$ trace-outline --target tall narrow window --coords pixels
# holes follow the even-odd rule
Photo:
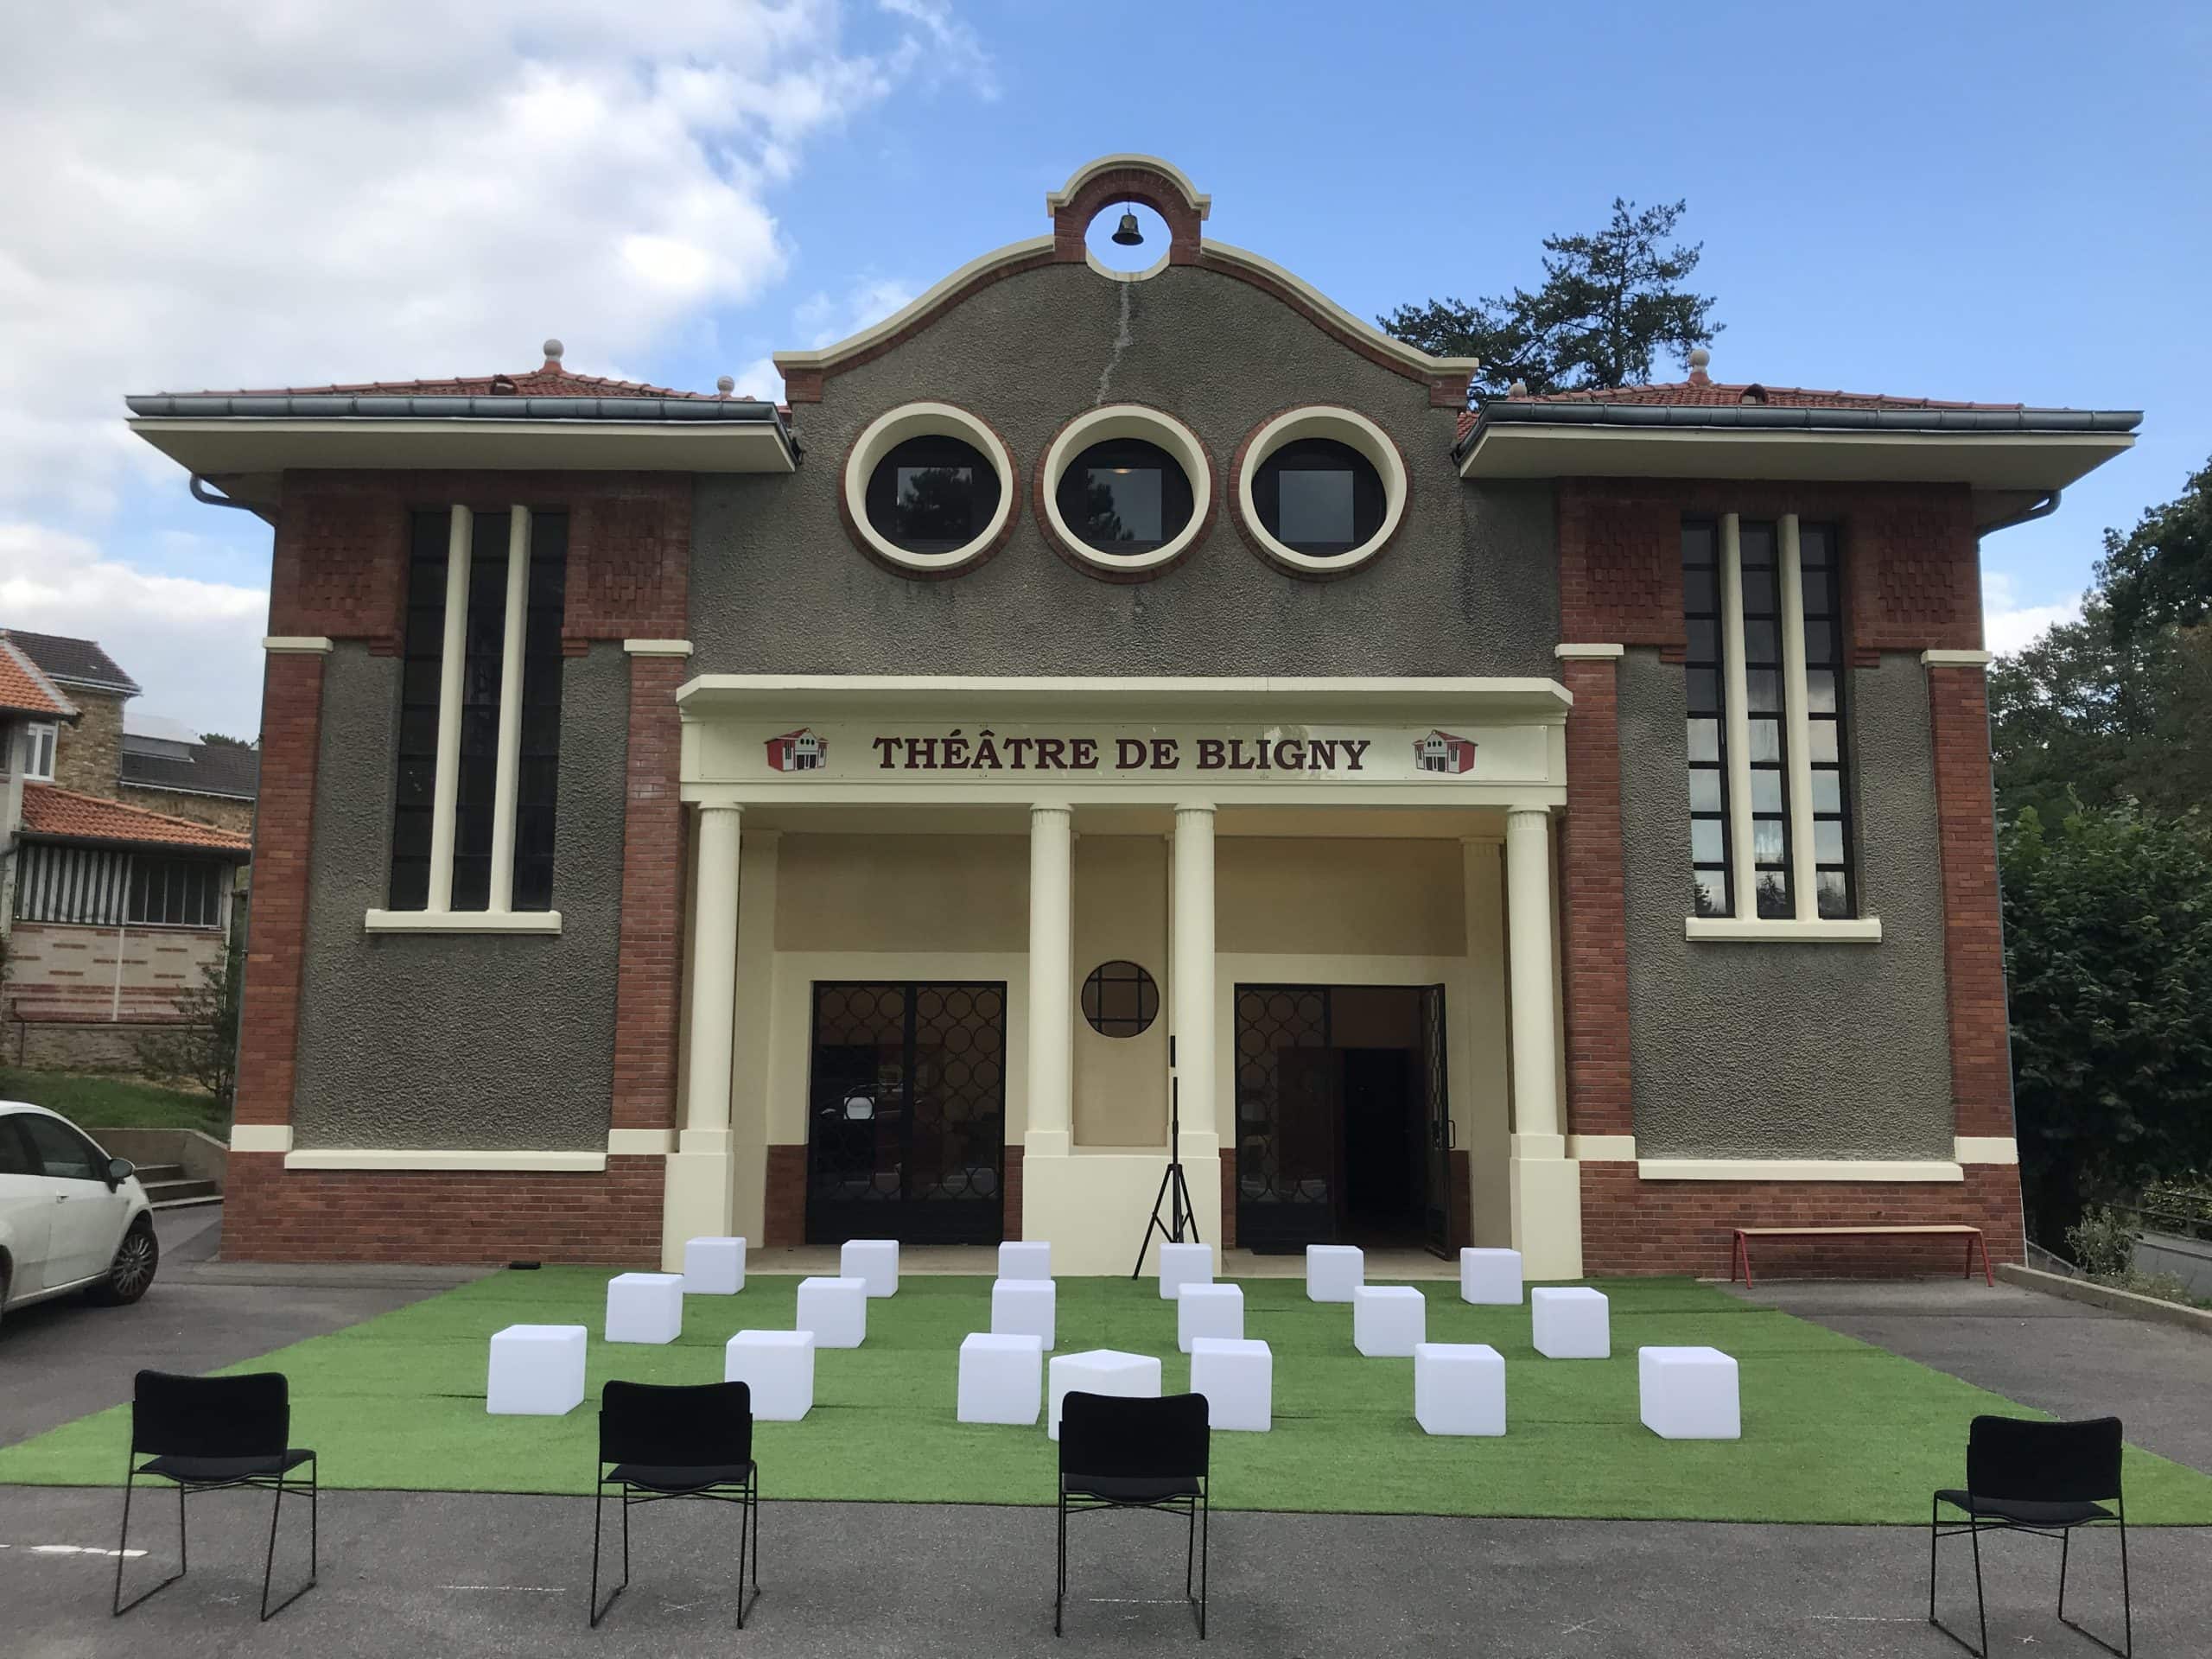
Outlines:
[[[1802,524],[1799,535],[1806,686],[1807,748],[1809,759],[1811,821],[1818,917],[1840,919],[1856,914],[1856,896],[1851,866],[1845,750],[1840,585],[1836,569],[1834,526],[1827,524]]]
[[[53,722],[33,722],[26,725],[22,734],[21,763],[23,776],[29,780],[53,782],[58,727]]]
[[[465,510],[413,515],[389,899],[393,911],[508,912],[551,909],[562,677],[561,630],[567,540],[564,515],[527,512],[471,513]]]
[[[1686,523],[1681,531],[1686,629],[1687,728],[1693,883],[1693,913],[1704,918],[1733,915],[1729,868],[1726,715],[1718,531],[1711,520]]]
[[[1681,525],[1693,917],[1806,922],[1852,918],[1856,912],[1847,780],[1838,536],[1834,524],[1802,524],[1793,516],[1758,522],[1727,515]]]

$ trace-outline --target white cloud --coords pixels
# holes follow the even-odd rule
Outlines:
[[[849,44],[839,0],[663,0],[642,8],[588,0],[69,0],[10,13],[9,93],[0,108],[0,622],[97,635],[148,685],[148,705],[219,728],[249,730],[257,719],[261,595],[245,588],[143,574],[133,562],[187,565],[151,531],[115,520],[128,483],[181,491],[177,471],[123,427],[125,392],[392,378],[534,367],[540,340],[559,334],[577,372],[614,372],[696,330],[713,311],[754,303],[785,274],[791,249],[771,201],[814,140],[904,85],[957,79],[988,97],[990,66],[973,33],[934,0],[885,0],[863,13],[868,48]],[[104,531],[139,553],[102,553],[86,536]]]
[[[147,573],[103,556],[93,542],[31,523],[0,523],[0,617],[11,627],[96,639],[144,690],[131,708],[185,721],[195,729],[252,738],[259,730],[260,639],[266,630],[267,589]]]
[[[1987,649],[2000,655],[2018,652],[2050,626],[2080,620],[2083,596],[2078,594],[2059,602],[2025,606],[2018,602],[2015,581],[2008,573],[1993,570],[1983,573],[1984,634]]]

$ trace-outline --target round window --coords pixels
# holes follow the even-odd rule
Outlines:
[[[1122,437],[1096,443],[1081,452],[1065,469],[1057,486],[1057,504],[1062,521],[1079,541],[1101,553],[1124,557],[1152,552],[1179,537],[1192,516],[1192,485],[1180,463],[1160,446],[1140,438]]]
[[[1296,574],[1319,578],[1359,568],[1389,540],[1402,518],[1408,480],[1396,445],[1374,423],[1351,410],[1318,407],[1291,410],[1262,424],[1248,443],[1238,483],[1247,538],[1267,557]]]
[[[1140,1035],[1152,1026],[1159,1012],[1159,991],[1150,973],[1133,962],[1117,960],[1103,963],[1093,970],[1084,984],[1081,999],[1083,1010],[1090,1026],[1103,1035],[1124,1038]]]
[[[979,419],[951,405],[931,403],[905,405],[879,416],[861,434],[847,459],[842,483],[844,516],[852,537],[869,556],[902,574],[928,577],[950,575],[989,555],[1009,531],[1017,494],[1013,460],[999,436]]]
[[[1001,487],[996,471],[974,446],[951,435],[932,435],[908,439],[893,448],[872,470],[865,495],[868,524],[893,546],[910,553],[940,556],[964,548],[982,533],[995,514]]]

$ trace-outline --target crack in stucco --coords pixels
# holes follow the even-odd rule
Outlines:
[[[1133,284],[1122,282],[1120,286],[1118,327],[1108,360],[1101,372],[1093,407],[1102,406],[1106,404],[1113,375],[1124,352],[1135,343],[1131,330]]]

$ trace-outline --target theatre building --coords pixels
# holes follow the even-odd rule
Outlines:
[[[590,378],[548,342],[542,366],[480,378],[130,398],[133,429],[199,481],[275,527],[256,874],[225,1250],[242,1258],[647,1263],[709,1232],[772,1247],[865,1236],[953,1244],[1049,1237],[1064,1273],[1128,1272],[1179,1134],[1200,1235],[1233,1245],[1514,1243],[1534,1276],[1725,1271],[1731,1224],[1977,1222],[1999,1260],[2021,1254],[1986,718],[1978,543],[2131,443],[2137,415],[1838,393],[1712,378],[1700,353],[1683,383],[1466,404],[1471,368],[1391,341],[1268,258],[1208,238],[1209,199],[1170,165],[1127,155],[1092,162],[1047,197],[1048,232],[981,256],[882,323],[830,347],[779,355],[788,405]],[[1141,270],[1108,270],[1085,232],[1135,202],[1160,216]]]

